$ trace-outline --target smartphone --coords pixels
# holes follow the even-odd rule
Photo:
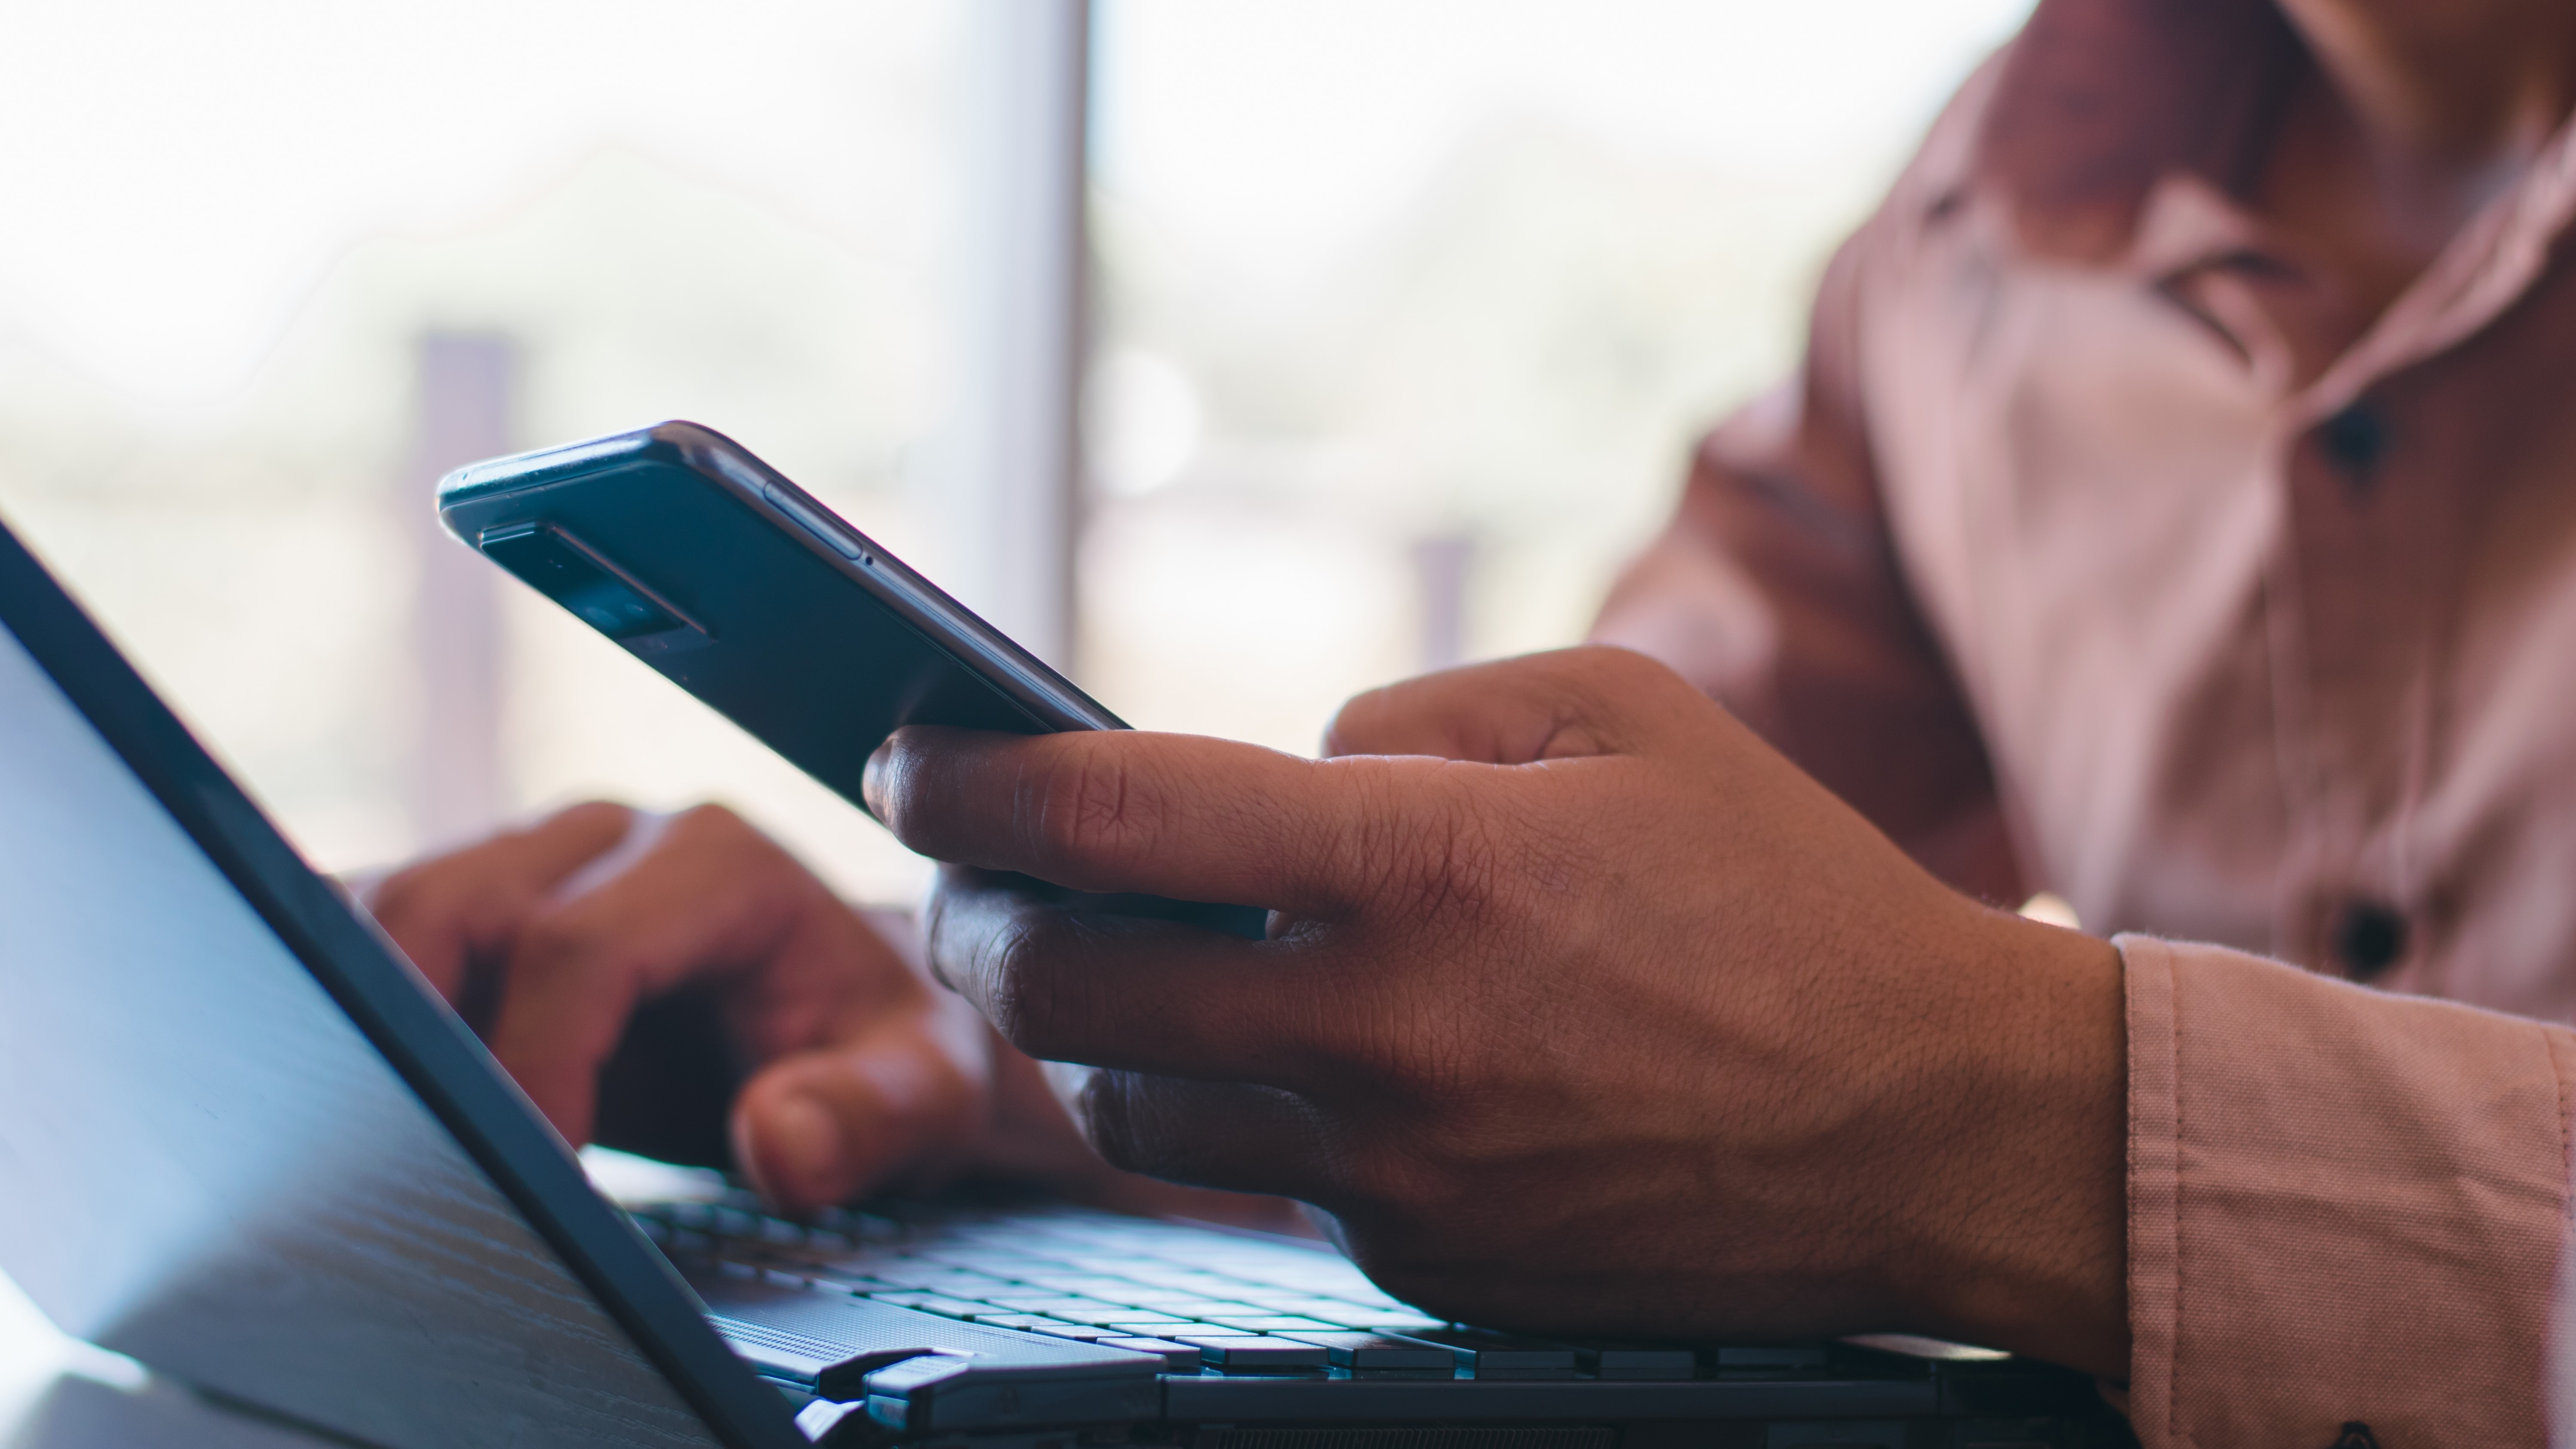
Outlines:
[[[862,809],[864,762],[893,730],[912,723],[1029,733],[1128,727],[1115,715],[730,439],[698,424],[679,421],[467,466],[441,480],[437,509],[451,532]],[[1086,896],[1031,882],[1052,896],[1122,913],[1172,919],[1259,940],[1267,913],[1257,908],[1129,896]]]

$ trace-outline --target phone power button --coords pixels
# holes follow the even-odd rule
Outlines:
[[[783,492],[765,481],[761,491],[768,502],[809,534],[843,557],[856,561],[861,560],[862,552],[858,544],[828,522],[811,507]]]

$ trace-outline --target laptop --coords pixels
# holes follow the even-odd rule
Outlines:
[[[1385,1296],[1336,1253],[1312,1243],[1032,1200],[883,1201],[788,1221],[719,1175],[595,1156],[605,1195],[459,1020],[333,884],[310,869],[20,543],[0,528],[0,1267],[62,1331],[138,1363],[199,1408],[320,1443],[399,1449],[473,1445],[760,1449],[910,1443],[1014,1449],[1165,1445],[1215,1449],[2082,1449],[2132,1442],[2083,1377],[2003,1356],[1920,1341],[1706,1344],[1532,1339],[1446,1323]]]

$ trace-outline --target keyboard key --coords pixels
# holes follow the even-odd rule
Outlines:
[[[969,1319],[980,1313],[992,1311],[991,1306],[982,1303],[956,1299],[930,1293],[898,1292],[870,1295],[871,1300],[954,1318]]]
[[[983,1299],[998,1308],[1015,1312],[1039,1314],[1074,1321],[1089,1321],[1075,1316],[1083,1313],[1135,1311],[1097,1300],[1053,1294],[1014,1293],[1006,1288],[993,1293]]]
[[[1146,1285],[1093,1279],[1080,1291],[1082,1295],[1105,1301],[1152,1309],[1183,1308],[1218,1301],[1205,1294],[1153,1287]]]
[[[843,1277],[829,1271],[814,1271],[808,1264],[806,1276],[815,1287],[824,1291],[865,1296],[904,1291],[882,1281],[863,1277],[855,1278]]]
[[[1080,1307],[1051,1307],[1044,1310],[1046,1315],[1072,1322],[1100,1325],[1123,1323],[1156,1328],[1179,1325],[1191,1321],[1178,1316],[1113,1305],[1094,1304]]]
[[[1353,1316],[1354,1320],[1344,1325],[1351,1328],[1410,1335],[1447,1327],[1448,1323],[1407,1310]]]
[[[1040,1330],[1049,1327],[1065,1327],[1072,1326],[1042,1316],[1002,1312],[988,1312],[972,1315],[972,1321],[987,1325],[1031,1331]]]
[[[836,1208],[826,1208],[815,1214],[816,1223],[828,1231],[850,1241],[865,1243],[888,1243],[906,1236],[905,1228],[896,1221],[879,1215]]]
[[[1112,1336],[1092,1340],[1098,1346],[1118,1348],[1141,1353],[1152,1354],[1162,1358],[1168,1371],[1189,1372],[1198,1369],[1201,1363],[1201,1351],[1198,1346],[1149,1337],[1118,1337]]]
[[[1045,1271],[1056,1268],[1054,1260],[1045,1256],[981,1243],[932,1241],[916,1244],[911,1248],[916,1256],[983,1272],[1015,1272],[1021,1270]]]
[[[1366,1333],[1336,1334],[1296,1334],[1298,1340],[1326,1348],[1331,1365],[1351,1371],[1357,1377],[1451,1378],[1458,1366],[1457,1352],[1448,1346],[1400,1337]]]
[[[1235,1297],[1253,1286],[1240,1280],[1225,1277],[1194,1268],[1156,1265],[1132,1269],[1126,1276],[1134,1281],[1161,1288],[1200,1293],[1208,1297],[1222,1299]]]
[[[874,1249],[846,1252],[822,1252],[810,1246],[802,1249],[773,1249],[770,1255],[781,1258],[791,1258],[849,1276],[876,1276],[890,1272],[901,1278],[918,1274],[918,1265],[897,1255]]]
[[[1224,1327],[1237,1328],[1258,1333],[1282,1333],[1293,1334],[1303,1331],[1332,1332],[1343,1326],[1295,1316],[1220,1317],[1211,1315],[1205,1321]]]
[[[1101,1275],[1058,1270],[1053,1272],[1038,1271],[1023,1276],[1021,1280],[1029,1288],[1063,1296],[1102,1298],[1117,1302],[1117,1296],[1136,1289],[1138,1285],[1128,1280]],[[1144,1291],[1157,1291],[1149,1287]]]
[[[708,1229],[721,1237],[743,1239],[760,1239],[765,1236],[768,1221],[756,1214],[736,1208],[719,1207],[712,1210]]]
[[[1202,1363],[1228,1373],[1274,1373],[1317,1372],[1328,1366],[1329,1356],[1327,1348],[1286,1338],[1184,1335],[1177,1341],[1197,1347]]]
[[[1009,1281],[983,1274],[952,1271],[931,1274],[893,1269],[874,1272],[870,1275],[892,1282],[904,1283],[921,1291],[938,1293],[945,1296],[989,1302],[997,1295],[1028,1296]]]
[[[864,1270],[866,1275],[910,1291],[946,1292],[949,1286],[960,1281],[962,1276],[954,1269],[907,1260],[873,1261]],[[987,1281],[976,1275],[961,1280],[980,1285]],[[1007,1291],[1008,1284],[994,1284],[997,1289]],[[956,1296],[979,1296],[970,1293]]]
[[[1111,1329],[1085,1325],[1076,1325],[1049,1321],[1026,1330],[1051,1336],[1087,1342],[1130,1336]]]
[[[1576,1375],[1577,1355],[1571,1347],[1471,1329],[1431,1329],[1407,1336],[1449,1347],[1461,1355],[1461,1365],[1480,1379],[1571,1379]]]
[[[1821,1344],[1784,1344],[1779,1345],[1732,1345],[1715,1348],[1713,1356],[1719,1368],[1822,1368],[1828,1361],[1827,1349]]]
[[[1579,1343],[1573,1344],[1580,1367],[1602,1380],[1687,1380],[1696,1376],[1697,1354],[1688,1347],[1611,1342]]]
[[[1150,1336],[1183,1326],[1193,1326],[1193,1321],[1173,1315],[1128,1309],[1093,1320],[1098,1326],[1127,1328],[1141,1335]]]
[[[1380,1316],[1388,1311],[1381,1307],[1364,1307],[1347,1301],[1281,1292],[1261,1293],[1256,1292],[1243,1295],[1242,1301],[1253,1306],[1252,1312],[1304,1316],[1328,1322],[1339,1323],[1358,1317]]]

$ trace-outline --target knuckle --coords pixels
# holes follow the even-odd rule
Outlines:
[[[532,977],[577,973],[613,976],[616,962],[614,935],[607,927],[579,913],[559,913],[536,918],[522,929],[511,957],[512,974]]]
[[[1393,865],[1380,876],[1384,905],[1398,917],[1424,926],[1450,928],[1471,925],[1492,912],[1505,893],[1505,859],[1511,848],[1489,802],[1465,800],[1446,790],[1401,793],[1392,777],[1378,781],[1377,798],[1365,815],[1372,838],[1363,848],[1370,855]]]
[[[1213,1083],[1132,1071],[1098,1071],[1091,1074],[1078,1100],[1084,1131],[1102,1160],[1123,1171],[1224,1190],[1310,1193],[1324,1184],[1314,1170],[1320,1128],[1310,1107],[1290,1092],[1243,1083]],[[1264,1145],[1247,1152],[1248,1135]]]
[[[1131,1073],[1103,1071],[1094,1073],[1082,1089],[1079,1103],[1084,1130],[1100,1158],[1118,1170],[1152,1176],[1167,1176],[1171,1167],[1171,1145],[1166,1136],[1155,1130],[1154,1116],[1139,1099],[1139,1080]]]
[[[982,1007],[998,1032],[1020,1050],[1041,1060],[1058,1059],[1072,1046],[1071,1029],[1077,1008],[1066,1000],[1066,974],[1047,970],[1052,932],[1047,924],[1020,914],[1001,925],[985,950],[977,976]]]
[[[1138,787],[1137,773],[1108,749],[1081,748],[1068,751],[1047,770],[1039,786],[1034,814],[1035,843],[1047,859],[1081,862],[1112,862],[1136,849],[1152,812]]]
[[[716,803],[695,805],[672,820],[668,835],[651,853],[659,857],[684,852],[694,864],[710,872],[702,880],[734,882],[734,889],[764,893],[787,884],[820,883],[793,853],[731,807]]]

